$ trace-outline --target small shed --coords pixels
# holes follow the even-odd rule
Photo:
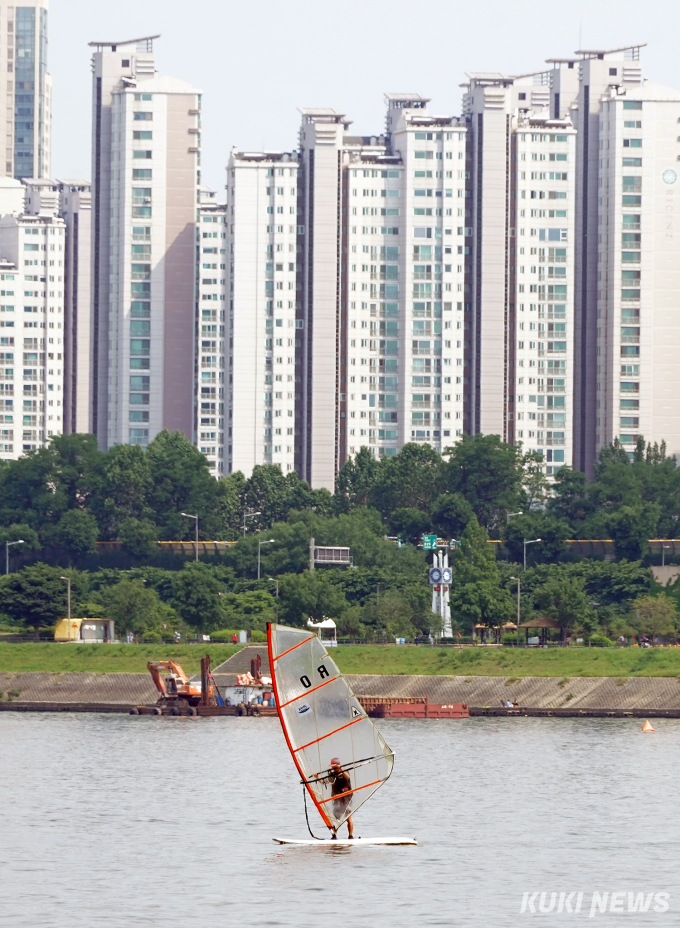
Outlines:
[[[109,643],[114,641],[114,620],[100,618],[65,618],[58,621],[55,626],[55,641],[70,642]]]
[[[336,624],[334,620],[326,617],[320,622],[316,623],[309,617],[307,623],[308,627],[317,629],[317,634],[320,639],[322,644],[327,647],[333,647],[337,646],[337,639]]]
[[[544,615],[542,615],[521,624],[517,628],[524,628],[526,633],[526,641],[528,646],[529,629],[536,629],[540,630],[540,641],[541,645],[545,645],[547,641],[548,629],[559,629],[562,633],[562,626],[557,622]]]

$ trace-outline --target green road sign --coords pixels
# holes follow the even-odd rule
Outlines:
[[[423,550],[435,550],[437,547],[437,535],[423,535]]]

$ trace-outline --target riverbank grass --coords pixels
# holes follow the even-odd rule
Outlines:
[[[474,676],[502,676],[517,680],[527,676],[570,678],[582,676],[627,678],[631,676],[680,677],[680,647],[663,647],[650,649],[630,648],[557,648],[548,650],[515,648],[467,648],[412,646],[340,646],[333,650],[333,656],[342,672],[352,674],[410,674]],[[213,669],[239,650],[239,646],[219,644],[193,645],[84,645],[45,643],[0,643],[0,672],[146,672],[146,662],[153,660],[175,660],[190,675],[200,670],[200,658],[209,652]]]

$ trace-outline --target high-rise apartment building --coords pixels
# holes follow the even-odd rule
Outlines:
[[[228,207],[229,397],[228,469],[250,471],[256,463],[279,463],[284,471],[295,469],[314,486],[332,488],[337,470],[364,444],[378,456],[391,456],[407,441],[426,442],[440,450],[453,443],[463,427],[464,242],[466,125],[457,119],[428,114],[423,96],[389,94],[386,133],[371,137],[351,135],[347,117],[329,109],[303,109],[298,153],[232,153],[229,168]]]
[[[569,116],[551,116],[549,72],[515,77],[494,73],[471,73],[463,105],[469,128],[468,204],[466,249],[469,253],[466,283],[469,295],[466,409],[466,432],[495,434],[543,457],[548,475],[572,462],[574,305],[576,132]]]
[[[680,124],[680,92],[646,82],[632,82],[607,88],[600,100],[598,215],[598,239],[596,396],[589,401],[590,427],[594,416],[596,449],[616,438],[632,453],[639,435],[652,442],[666,441],[669,453],[680,456],[680,414],[676,398],[680,352],[680,237],[678,233],[680,153],[677,131]]]
[[[0,174],[18,178],[45,177],[50,175],[51,133],[51,78],[47,71],[47,34],[48,0],[28,0],[20,5],[3,7],[0,34],[0,68],[4,75],[5,105],[0,108],[0,133],[5,139],[4,158],[0,157]]]
[[[194,436],[195,280],[195,233],[198,203],[200,132],[200,93],[187,83],[156,73],[151,38],[123,43],[94,43],[93,72],[92,307],[92,427],[103,449],[120,442],[146,444],[163,428],[183,431],[190,439]]]
[[[64,267],[65,223],[57,214],[56,201],[48,206],[49,195],[41,206],[37,193],[29,188],[30,210],[19,215],[4,214],[0,220],[0,459],[15,459],[46,444],[52,436],[61,434],[63,425],[64,308]]]
[[[65,179],[57,181],[60,198],[59,212],[66,224],[65,272],[64,367],[64,430],[65,434],[78,433],[92,432],[92,412],[90,396],[92,353],[91,270],[91,185],[89,181],[80,179]]]
[[[575,407],[580,411],[575,426],[575,466],[590,475],[599,449],[617,437],[631,455],[639,435],[652,442],[666,441],[670,453],[680,453],[680,422],[673,395],[677,374],[680,328],[676,297],[680,283],[680,239],[672,233],[679,155],[677,128],[680,117],[680,92],[649,83],[643,76],[639,45],[621,49],[578,51],[573,59],[552,60],[553,107],[571,108],[577,132],[577,182],[575,373]]]
[[[298,244],[298,162],[296,153],[242,152],[233,150],[228,165],[227,235],[227,272],[226,371],[227,404],[225,425],[226,465],[228,470],[249,473],[256,464],[277,463],[285,473],[293,470],[295,464],[296,392],[300,399],[301,372],[296,361],[296,340],[300,342],[296,308],[299,295],[297,290],[302,244]],[[202,241],[202,262],[209,242]]]
[[[195,442],[208,461],[208,465],[215,476],[224,474],[225,453],[226,375],[225,341],[226,309],[226,205],[217,203],[214,190],[201,186],[196,233],[196,381]]]

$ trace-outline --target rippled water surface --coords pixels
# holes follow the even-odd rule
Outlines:
[[[677,791],[680,763],[680,721],[655,720],[655,734],[640,734],[640,720],[534,719],[475,719],[464,721],[384,721],[379,724],[397,756],[393,777],[356,816],[357,835],[416,835],[419,847],[296,848],[273,845],[271,836],[307,837],[301,790],[276,719],[206,719],[7,713],[0,713],[0,925],[15,928],[252,926],[408,928],[433,925],[490,928],[604,923],[608,926],[680,925],[680,834]],[[617,897],[614,911],[589,917],[592,892],[669,892],[668,911],[627,914],[627,896]],[[584,892],[582,913],[520,913],[524,893],[544,892],[543,905],[548,908],[552,892]],[[316,833],[323,834],[317,815],[310,811]]]

